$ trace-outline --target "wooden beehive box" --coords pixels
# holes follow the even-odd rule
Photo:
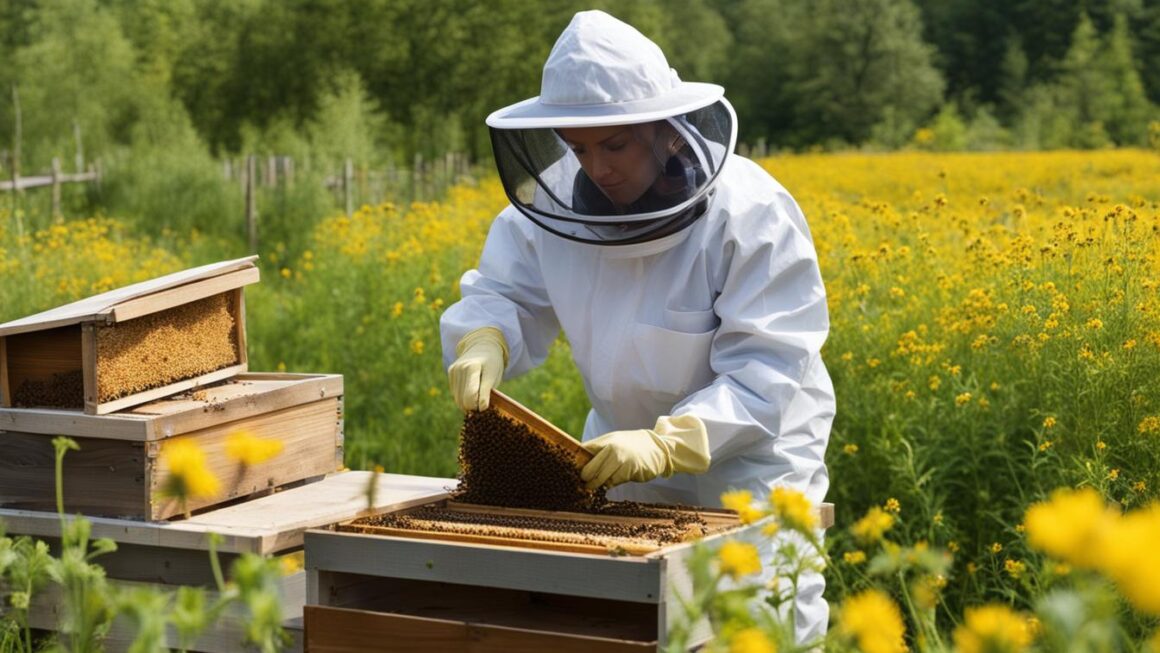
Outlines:
[[[306,532],[307,599],[304,613],[306,650],[317,653],[372,649],[389,640],[396,650],[470,653],[486,651],[631,652],[665,650],[669,630],[684,617],[680,598],[693,596],[694,582],[687,565],[696,541],[714,545],[726,537],[757,543],[769,541],[761,532],[765,521],[743,526],[731,511],[697,509],[711,528],[695,540],[656,546],[625,546],[624,542],[577,544],[543,542],[515,536],[486,536],[375,529],[358,519]],[[396,511],[403,514],[427,508],[585,520],[592,516],[475,506],[459,506],[445,499]],[[704,644],[713,633],[704,619],[693,626],[691,645]],[[832,523],[832,505],[822,509],[822,524]]]
[[[259,281],[259,273],[253,256],[190,269],[94,296],[44,312],[0,325],[0,407],[69,407],[93,415],[110,413],[247,371],[243,286]]]
[[[71,513],[161,521],[185,512],[177,499],[166,496],[163,490],[170,477],[165,450],[179,442],[194,442],[204,453],[206,466],[221,482],[220,494],[188,501],[185,508],[192,511],[323,477],[343,467],[342,375],[279,374],[244,373],[216,384],[108,415],[87,415],[79,411],[37,408],[0,408],[0,507],[33,510],[56,510],[53,438],[64,434],[77,441],[81,450],[68,452],[63,461],[64,511]],[[227,455],[229,436],[240,431],[284,443],[282,452],[267,461],[244,466]]]
[[[302,612],[305,599],[305,574],[299,562],[304,530],[364,515],[428,502],[456,485],[454,480],[346,470],[313,484],[205,512],[186,520],[167,522],[146,522],[96,517],[88,518],[94,538],[108,538],[117,543],[117,549],[98,558],[110,584],[126,589],[146,587],[170,593],[185,585],[208,589],[207,603],[213,603],[217,584],[209,550],[214,550],[221,568],[226,570],[243,553],[283,557],[285,575],[274,584],[280,595],[283,625],[291,639],[283,650],[290,653],[302,651]],[[210,653],[234,653],[240,650],[250,616],[248,609],[227,612],[193,647],[181,642],[171,628],[165,634],[165,647]],[[8,535],[31,535],[57,549],[63,521],[57,513],[0,508],[0,517]],[[68,624],[59,593],[52,585],[34,593],[27,620],[32,628],[55,631]],[[135,638],[136,630],[116,621],[103,639],[108,650],[125,651]],[[365,490],[372,479],[377,488],[372,502]],[[211,546],[211,533],[222,537]]]

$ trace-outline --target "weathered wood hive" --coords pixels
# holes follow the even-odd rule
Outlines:
[[[243,287],[260,279],[254,256],[190,269],[115,290],[0,325],[0,407],[49,407],[82,410],[87,414],[105,414],[236,375],[247,370]]]
[[[680,598],[692,596],[694,582],[687,565],[695,544],[719,541],[726,536],[762,544],[764,521],[744,526],[732,510],[606,502],[602,494],[568,486],[579,482],[577,460],[588,453],[562,441],[531,412],[501,396],[495,410],[469,416],[461,438],[459,487],[447,496],[310,531],[306,533],[307,603],[305,610],[305,650],[321,653],[369,649],[389,640],[396,650],[468,652],[487,651],[656,651],[667,646],[667,633],[683,617]],[[712,635],[707,621],[694,626],[692,643],[699,646]],[[574,509],[543,509],[543,503]],[[526,467],[542,465],[541,475]],[[833,516],[823,509],[823,524]]]
[[[248,373],[243,287],[260,279],[254,256],[199,267],[107,292],[0,326],[0,448],[0,508],[55,511],[54,436],[71,436],[81,447],[64,458],[64,509],[68,512],[97,516],[160,520],[324,477],[343,467],[342,376],[333,375],[272,374]],[[205,468],[220,481],[220,491],[212,496],[188,497],[183,503],[165,491],[172,477],[166,452],[184,443],[194,443],[204,457]],[[282,453],[262,462],[241,464],[227,454],[230,437],[243,432],[253,439],[280,442]]]

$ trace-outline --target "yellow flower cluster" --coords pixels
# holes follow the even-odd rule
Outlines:
[[[871,589],[846,599],[839,610],[838,630],[841,635],[856,640],[858,648],[865,653],[902,653],[907,650],[904,642],[905,628],[899,608],[887,595],[878,590]]]
[[[285,444],[279,440],[259,438],[247,430],[240,430],[229,435],[226,442],[226,452],[228,457],[244,465],[256,465],[266,461],[281,453]]]
[[[817,515],[808,499],[800,492],[789,488],[776,487],[769,497],[775,514],[780,521],[787,526],[796,530],[804,532],[816,528],[818,519]]]
[[[740,630],[730,638],[729,653],[777,653],[777,646],[761,629],[751,627]]]
[[[858,540],[868,543],[873,543],[881,540],[884,535],[894,524],[894,517],[878,506],[874,506],[849,529]]]
[[[1124,515],[1108,507],[1095,490],[1087,488],[1080,490],[1058,489],[1047,502],[1036,504],[1028,509],[1025,521],[1029,545],[1075,567],[1097,570],[1112,579],[1123,594],[1138,611],[1153,615],[1160,615],[1160,558],[1153,552],[1154,543],[1160,540],[1160,502]]]
[[[761,561],[756,547],[748,543],[729,540],[722,544],[717,555],[721,571],[735,579],[760,572],[761,568]]]
[[[1032,635],[1028,617],[1019,614],[1004,605],[992,604],[964,610],[964,623],[955,629],[953,636],[956,653],[1017,653],[1026,649],[1031,643]]]
[[[220,491],[220,481],[207,466],[204,452],[198,445],[188,439],[176,439],[165,442],[162,448],[162,458],[169,474],[164,485],[164,494],[185,501],[191,499],[215,497]]]

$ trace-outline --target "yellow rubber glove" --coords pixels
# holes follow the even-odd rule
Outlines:
[[[697,474],[705,472],[710,464],[709,444],[705,424],[692,414],[673,417],[663,416],[658,419],[653,429],[614,431],[582,444],[584,448],[595,456],[580,472],[589,490],[605,485],[611,487],[627,482],[644,482],[660,476],[668,477],[677,472]]]
[[[488,409],[491,390],[499,385],[508,361],[508,347],[501,331],[493,327],[483,327],[467,333],[456,346],[457,358],[448,369],[449,380],[453,397],[456,403],[464,412]]]

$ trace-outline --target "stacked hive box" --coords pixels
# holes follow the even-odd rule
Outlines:
[[[274,489],[321,478],[342,467],[342,377],[334,375],[248,374],[243,287],[259,280],[253,257],[195,268],[95,296],[0,326],[0,441],[6,453],[0,460],[0,507],[55,510],[52,438],[62,434],[77,440],[81,450],[65,456],[64,475],[66,512],[158,521]],[[217,496],[191,498],[184,506],[164,491],[170,479],[166,451],[181,442],[193,442],[205,453],[206,466],[223,483]],[[242,465],[227,456],[227,438],[242,431],[260,439],[283,442],[283,453],[259,464]]]
[[[0,326],[0,504],[0,520],[9,534],[30,535],[59,546],[53,438],[64,434],[80,445],[65,456],[62,470],[64,511],[88,516],[96,535],[115,540],[119,550],[99,558],[110,580],[121,584],[148,583],[164,588],[186,585],[216,586],[209,554],[211,531],[226,536],[216,549],[225,564],[244,551],[273,554],[299,548],[303,528],[362,513],[366,502],[352,486],[366,483],[355,476],[332,475],[343,463],[343,383],[340,375],[250,373],[246,349],[244,287],[259,281],[256,256],[199,267],[108,292]],[[205,468],[220,481],[218,493],[208,496],[172,497],[171,450],[189,442],[202,452]],[[281,452],[267,460],[242,463],[228,451],[231,437],[243,432],[253,439],[281,442]],[[239,647],[245,622],[229,616],[195,650],[232,651]],[[287,575],[280,586],[286,623],[292,632],[302,613],[304,574]],[[49,593],[35,598],[30,618],[36,627],[52,629],[60,624],[60,606]],[[108,642],[116,649],[132,639],[115,627]]]

